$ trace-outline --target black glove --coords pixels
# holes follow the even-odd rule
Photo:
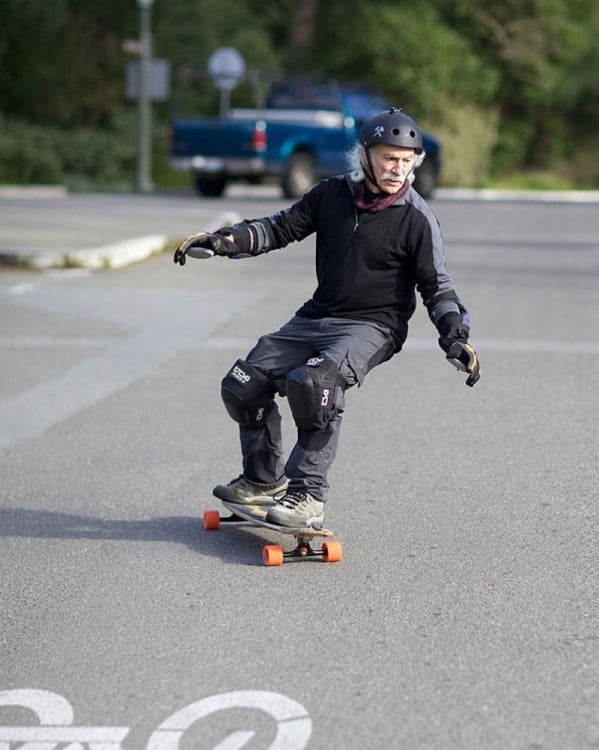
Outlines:
[[[218,230],[218,232],[213,234],[199,232],[189,236],[179,245],[175,251],[173,259],[174,263],[178,263],[183,266],[186,261],[186,255],[200,259],[212,257],[213,255],[232,256],[238,254],[240,251],[234,243],[220,232],[224,232],[227,230]]]
[[[447,352],[446,359],[459,370],[468,373],[468,377],[465,382],[466,385],[471,387],[475,385],[480,378],[481,371],[478,356],[475,350],[470,344],[455,340],[450,346]]]
[[[467,343],[470,331],[468,326],[463,323],[462,318],[458,313],[453,312],[447,314],[442,317],[438,324],[438,329],[440,334],[439,343],[440,347],[447,353],[451,345],[456,341],[463,343]]]
[[[440,347],[445,351],[447,360],[459,370],[469,373],[465,383],[470,387],[474,386],[480,378],[480,366],[478,356],[474,349],[468,342],[470,330],[468,326],[463,323],[461,315],[457,313],[448,313],[440,319],[438,327],[440,335],[439,342]]]
[[[236,255],[242,257],[254,256],[260,254],[263,250],[259,246],[257,230],[254,222],[245,221],[234,225],[217,230],[215,234],[227,240],[235,248],[234,252],[231,248],[226,254],[232,257]]]

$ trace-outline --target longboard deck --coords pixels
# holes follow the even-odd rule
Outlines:
[[[265,528],[295,537],[297,541],[296,547],[290,551],[284,551],[281,545],[269,544],[263,547],[263,563],[268,566],[280,566],[283,562],[298,561],[317,558],[327,562],[339,562],[342,558],[342,547],[339,541],[333,539],[334,534],[331,530],[320,527],[287,527],[269,523],[266,518],[270,505],[240,505],[226,501],[221,501],[224,507],[230,511],[231,515],[224,517],[216,510],[205,510],[204,515],[204,529],[208,531],[215,530],[226,526],[230,528],[241,527],[250,527]],[[313,548],[309,541],[316,537],[324,538],[320,547]]]
[[[309,527],[288,527],[275,524],[266,521],[266,516],[270,507],[269,505],[241,505],[227,501],[221,500],[223,505],[236,516],[252,524],[282,533],[304,538],[325,537],[329,538],[334,536],[333,532],[327,528]]]

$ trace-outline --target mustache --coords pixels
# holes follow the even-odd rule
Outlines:
[[[381,179],[385,180],[389,180],[395,182],[402,182],[406,179],[404,178],[406,177],[402,176],[401,177],[389,172],[386,172],[381,175]]]

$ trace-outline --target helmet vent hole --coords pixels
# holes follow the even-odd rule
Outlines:
[[[412,130],[410,132],[410,137],[414,138],[416,137],[416,133]]]
[[[393,128],[392,130],[392,134],[396,136],[398,136],[400,134],[400,130],[397,128]]]

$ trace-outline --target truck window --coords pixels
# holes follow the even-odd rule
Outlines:
[[[324,110],[341,111],[341,100],[337,86],[331,85],[318,85],[307,83],[292,83],[290,84],[274,84],[271,88],[266,99],[266,107],[274,109],[291,109]]]

